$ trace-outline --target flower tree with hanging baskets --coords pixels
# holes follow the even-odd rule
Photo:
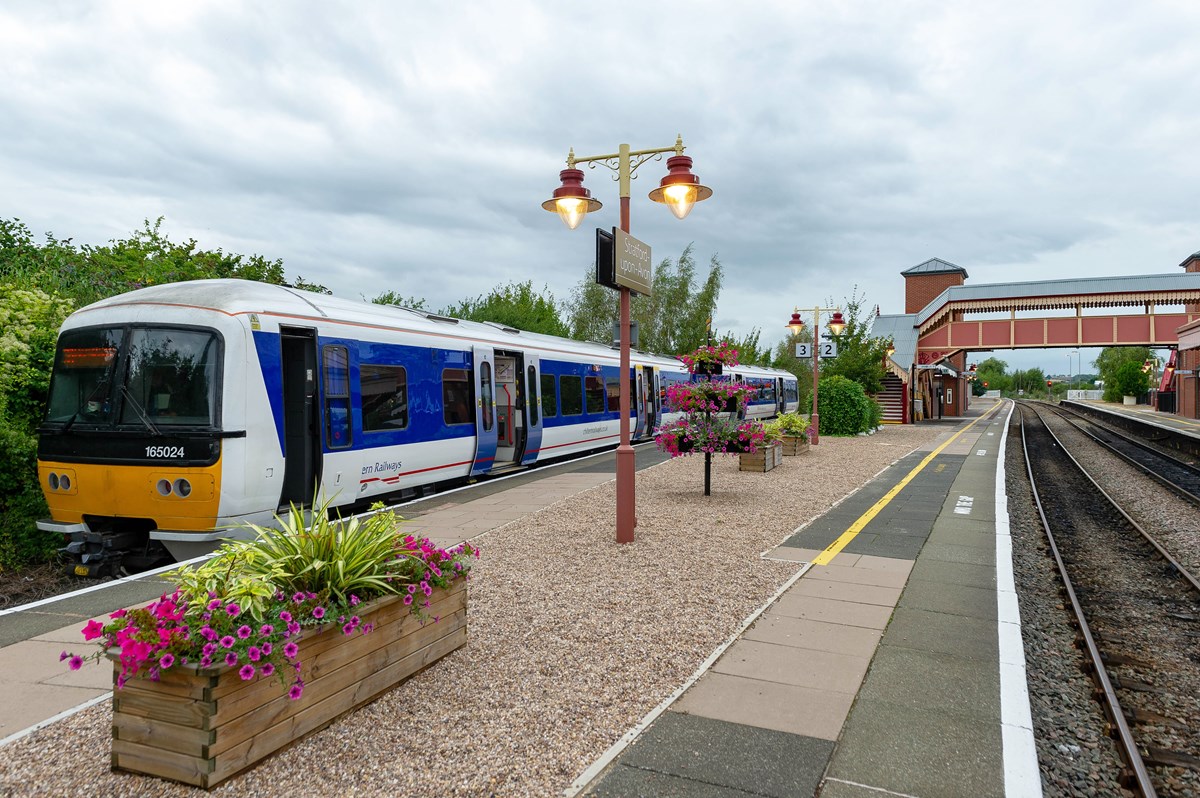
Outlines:
[[[700,452],[705,455],[705,495],[710,495],[711,471],[711,455],[753,453],[769,443],[767,432],[761,423],[752,420],[737,421],[750,399],[750,389],[741,383],[702,379],[673,385],[667,388],[667,404],[672,411],[685,413],[684,417],[660,427],[655,432],[656,446],[673,457]],[[694,352],[680,357],[691,374],[711,376],[723,373],[724,366],[738,366],[738,351],[725,342],[715,346],[702,346]]]

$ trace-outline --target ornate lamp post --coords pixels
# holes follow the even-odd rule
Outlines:
[[[813,368],[812,391],[812,411],[810,421],[810,443],[814,446],[819,444],[818,386],[819,377],[820,313],[825,312],[834,313],[828,324],[829,331],[835,338],[840,335],[846,325],[840,309],[832,308],[823,308],[818,306],[813,308],[813,337],[812,352]],[[793,335],[797,335],[803,329],[804,323],[797,307],[786,326],[790,329]]]
[[[575,164],[586,163],[593,169],[598,164],[611,170],[619,184],[621,230],[630,233],[629,210],[630,184],[636,170],[650,158],[660,159],[664,153],[675,152],[667,161],[668,173],[648,196],[651,200],[668,205],[675,218],[684,219],[695,204],[712,196],[712,190],[700,184],[697,177],[691,173],[692,158],[684,155],[683,139],[679,135],[673,147],[631,151],[629,144],[621,144],[617,153],[577,158],[571,148],[567,158],[567,168],[560,172],[561,184],[542,205],[545,210],[558,213],[569,229],[576,229],[587,213],[598,210],[603,206],[582,186],[583,172]],[[617,543],[628,543],[634,541],[635,511],[635,453],[630,443],[630,290],[623,286],[620,290],[620,356],[621,388],[619,405],[620,419],[620,442],[616,451],[617,511]]]

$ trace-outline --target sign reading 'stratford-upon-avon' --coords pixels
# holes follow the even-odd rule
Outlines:
[[[650,246],[619,229],[614,229],[615,245],[615,264],[614,275],[616,283],[644,296],[650,296],[653,271]]]

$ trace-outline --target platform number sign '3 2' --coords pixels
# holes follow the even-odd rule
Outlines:
[[[822,358],[831,358],[837,356],[837,344],[833,341],[822,341],[819,345],[819,356]],[[812,343],[797,343],[795,346],[795,356],[798,358],[808,358],[812,357]]]

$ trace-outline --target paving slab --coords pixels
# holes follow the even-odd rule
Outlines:
[[[757,798],[763,794],[712,784],[683,777],[618,763],[587,795],[597,798],[646,798],[651,795],[660,798]]]
[[[854,700],[853,695],[768,682],[709,671],[671,707],[672,711],[831,741],[837,739]]]
[[[944,584],[957,584],[995,590],[996,580],[995,568],[989,565],[973,565],[961,563],[952,563],[925,557],[917,560],[909,578],[914,581],[932,582]]]
[[[674,712],[666,712],[628,749],[620,764],[626,766],[683,778],[709,785],[749,791],[756,795],[784,798],[814,794],[833,746],[831,742],[776,731]],[[607,775],[596,786],[594,794],[602,795]]]
[[[895,606],[903,590],[898,587],[886,587],[864,584],[855,584],[826,580],[803,578],[794,584],[788,592],[794,595],[891,607]]]
[[[753,640],[776,644],[852,655],[871,658],[882,636],[881,630],[788,617],[768,612],[743,634],[742,639]]]
[[[884,571],[846,566],[840,563],[813,567],[804,575],[805,579],[895,588],[903,588],[907,580],[906,574],[895,571]]]
[[[954,584],[913,580],[909,585],[905,592],[901,605],[905,608],[987,619],[994,622],[997,618],[997,602],[995,589],[980,588]]]
[[[998,662],[998,650],[997,627],[995,621],[898,607],[884,636],[883,644],[949,654],[982,662]]]
[[[829,766],[828,775],[835,778],[901,794],[926,798],[1002,798],[1004,781],[1001,757],[1001,730],[998,724],[970,720],[927,708],[915,717],[911,708],[882,701],[858,701],[855,706],[848,725]]]
[[[854,695],[858,690],[870,662],[868,657],[780,645],[741,638],[730,647],[713,666],[713,670],[719,673],[772,682]]]
[[[921,713],[932,710],[959,716],[968,720],[1000,722],[998,670],[987,678],[980,678],[980,664],[977,660],[883,644],[872,661],[870,677],[858,694],[858,702],[879,701],[910,709],[919,727]]]
[[[774,613],[786,616],[884,630],[892,613],[892,607],[826,599],[792,594],[789,590],[775,602],[771,609]]]

